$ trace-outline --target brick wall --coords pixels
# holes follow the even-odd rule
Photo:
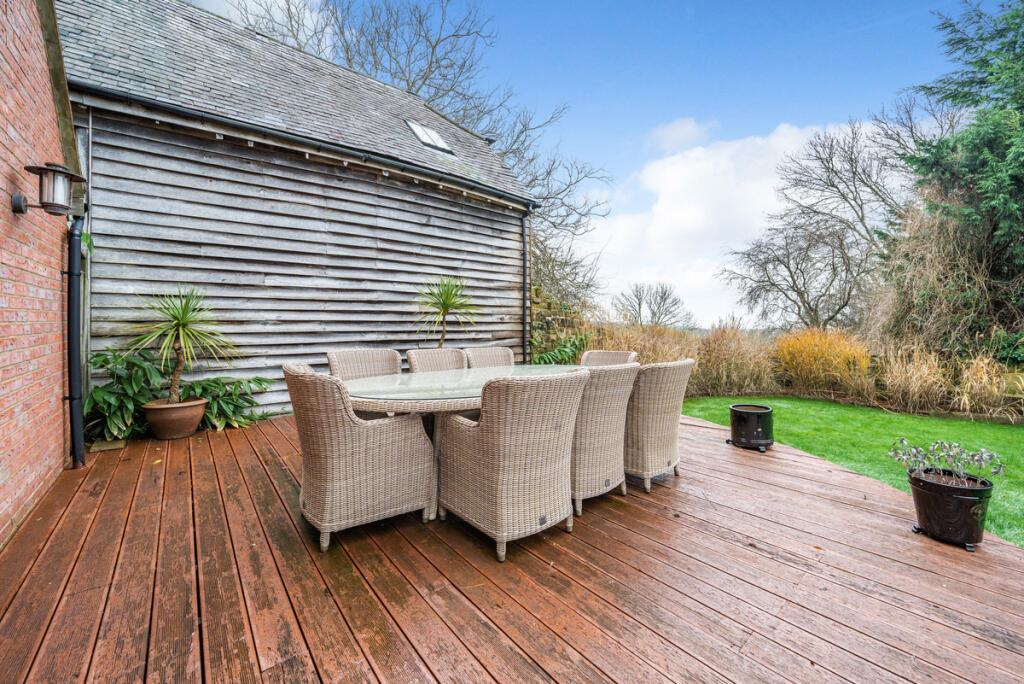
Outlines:
[[[64,160],[38,14],[36,0],[0,0],[0,548],[65,465],[68,449],[67,422],[62,397],[65,393],[65,291],[61,269],[65,267],[66,221],[34,209],[23,215],[12,214],[10,195],[21,192],[36,202],[35,177],[23,171],[23,165]]]

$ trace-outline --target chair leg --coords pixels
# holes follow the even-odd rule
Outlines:
[[[574,520],[572,515],[565,519],[565,532],[571,533],[573,529]]]
[[[647,494],[651,492],[651,478],[647,477],[648,478],[644,478],[643,482],[644,486],[644,490]]]
[[[506,542],[496,542],[496,554],[498,562],[504,562],[506,558]]]
[[[320,532],[320,548],[321,552],[326,552],[329,548],[331,533],[329,532]]]
[[[625,496],[628,494],[626,481],[624,480],[623,480],[620,486],[620,491],[621,495]]]
[[[576,497],[578,498],[574,498],[574,505],[575,515],[580,516],[582,515],[582,498]]]
[[[422,523],[426,524],[426,523],[430,522],[431,518],[431,511],[434,506],[426,506],[422,511]]]
[[[680,473],[678,464],[677,463],[674,467],[673,465],[673,470],[674,476],[679,476]]]
[[[438,518],[442,521],[446,519],[446,513],[447,513],[446,509],[442,506],[438,506]]]

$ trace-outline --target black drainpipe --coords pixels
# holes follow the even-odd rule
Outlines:
[[[522,337],[523,359],[524,363],[528,363],[529,351],[528,340],[530,292],[528,269],[529,246],[527,228],[527,219],[529,210],[521,215],[522,255],[523,268],[522,281],[523,296],[522,311]]]
[[[82,229],[85,217],[77,214],[73,219],[69,234],[68,247],[68,311],[67,346],[69,377],[69,411],[73,467],[81,467],[85,465],[84,434],[82,390],[81,337],[81,263],[82,259],[81,250]]]

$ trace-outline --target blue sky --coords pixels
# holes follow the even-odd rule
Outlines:
[[[947,70],[931,11],[956,12],[957,2],[937,0],[886,2],[560,2],[528,1],[484,3],[500,35],[488,59],[491,79],[511,84],[525,103],[544,112],[563,102],[572,108],[562,125],[552,132],[564,151],[606,167],[617,179],[631,172],[651,150],[645,148],[645,134],[658,125],[684,116],[715,124],[713,138],[729,139],[766,134],[782,121],[799,127],[845,121],[850,115],[861,116],[892,99],[901,88],[928,80]]]
[[[932,11],[959,14],[960,4],[953,0],[918,0],[846,2],[639,2],[522,0],[518,2],[482,2],[499,35],[485,59],[485,76],[494,86],[512,85],[520,102],[543,113],[565,103],[570,112],[548,132],[546,144],[606,170],[614,181],[591,190],[607,200],[610,211],[580,243],[580,250],[600,253],[603,302],[635,280],[672,282],[703,326],[735,313],[755,327],[759,321],[739,308],[736,295],[716,277],[730,248],[739,248],[762,231],[765,214],[780,208],[775,193],[776,167],[786,154],[796,152],[814,132],[866,116],[892,101],[905,88],[931,80],[949,69]],[[216,11],[226,6],[226,0],[191,0]]]

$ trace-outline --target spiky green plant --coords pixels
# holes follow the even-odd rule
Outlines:
[[[207,356],[217,361],[234,356],[237,350],[227,337],[214,328],[220,323],[205,304],[203,295],[193,288],[180,289],[176,295],[158,295],[145,301],[145,309],[154,314],[154,322],[135,327],[142,333],[127,343],[129,353],[155,344],[159,354],[161,363],[165,368],[173,352],[175,362],[170,379],[168,403],[179,403],[181,377],[186,365],[193,366],[199,356]]]
[[[445,276],[426,284],[418,290],[419,298],[416,303],[419,305],[420,325],[418,332],[427,327],[427,338],[440,326],[441,331],[438,348],[442,348],[446,337],[449,317],[451,317],[465,329],[467,323],[475,325],[473,319],[478,309],[471,303],[471,297],[465,293],[466,282],[460,278],[449,276]]]

